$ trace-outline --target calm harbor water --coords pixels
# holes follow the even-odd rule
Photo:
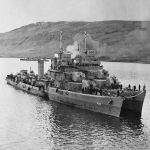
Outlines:
[[[22,69],[30,69],[30,65],[37,73],[37,62],[20,62],[19,59],[10,59],[2,58],[0,61],[0,130],[0,150],[60,150],[75,150],[79,149],[98,150],[105,150],[109,149],[116,150],[122,149],[131,150],[146,150],[150,149],[150,64],[121,63],[102,62],[105,69],[109,70],[110,74],[117,76],[124,86],[129,84],[138,86],[139,82],[142,86],[146,84],[147,92],[141,117],[128,114],[125,116],[120,118],[112,117],[76,108],[71,107],[50,101],[46,101],[41,98],[27,94],[12,87],[6,84],[5,78],[8,73],[15,73]],[[45,70],[47,70],[49,66],[49,62],[46,62],[45,66]]]

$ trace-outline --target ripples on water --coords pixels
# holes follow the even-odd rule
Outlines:
[[[106,69],[109,69],[111,74],[117,75],[121,81],[125,86],[128,83],[138,85],[139,82],[141,85],[146,84],[147,88],[147,93],[143,108],[142,116],[136,116],[132,114],[126,114],[126,116],[120,118],[112,117],[88,111],[75,108],[50,101],[47,101],[41,98],[27,94],[21,91],[15,89],[5,83],[5,76],[11,72],[15,73],[21,69],[29,69],[31,65],[37,73],[37,64],[34,62],[21,62],[17,59],[0,59],[0,66],[1,71],[0,78],[0,126],[0,150],[32,150],[65,149],[93,149],[97,150],[106,149],[128,149],[142,150],[150,149],[150,110],[149,112],[150,104],[149,100],[150,96],[149,92],[150,88],[150,65],[142,64],[113,63],[103,63]],[[45,67],[46,71],[49,65],[47,62]]]

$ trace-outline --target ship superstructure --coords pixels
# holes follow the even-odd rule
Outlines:
[[[51,67],[48,71],[48,74],[50,78],[54,81],[54,87],[74,91],[82,91],[87,92],[87,90],[90,90],[90,87],[88,86],[84,88],[83,85],[84,85],[83,81],[84,82],[89,84],[91,80],[91,86],[95,84],[97,85],[97,88],[100,88],[106,84],[106,80],[109,75],[107,71],[103,69],[103,65],[102,67],[100,63],[99,57],[96,56],[96,50],[90,50],[85,47],[85,49],[81,51],[80,49],[76,50],[80,53],[73,58],[72,57],[73,54],[67,51],[62,51],[62,48],[60,48],[60,50],[58,54],[55,54],[55,55],[51,62]],[[85,35],[85,42],[86,40],[86,33]],[[77,87],[78,85],[78,89]]]

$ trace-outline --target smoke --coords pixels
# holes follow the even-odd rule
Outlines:
[[[99,42],[92,39],[91,35],[89,34],[87,34],[86,37],[86,46],[87,50],[94,50],[98,51],[99,49]],[[73,39],[75,39],[73,40],[78,42],[81,49],[82,50],[84,51],[85,47],[85,35],[83,34],[79,34],[79,33],[75,35]]]
[[[75,58],[78,54],[79,55],[85,54],[85,35],[83,34],[79,34],[79,33],[77,34],[73,37],[74,43],[73,45],[70,45],[65,49],[72,54],[71,57],[71,58]],[[92,38],[88,33],[86,36],[86,49],[88,50],[92,50],[99,51],[100,47],[99,49],[99,42],[92,39]]]
[[[76,56],[80,54],[78,47],[78,42],[76,40],[73,45],[69,45],[66,49],[66,51],[71,53],[71,57],[72,59],[76,57]]]
[[[55,53],[54,56],[56,58],[58,58],[59,57],[57,53]]]

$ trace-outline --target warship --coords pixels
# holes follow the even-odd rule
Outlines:
[[[72,51],[67,50],[63,50],[62,45],[62,31],[60,34],[60,48],[57,54],[56,53],[52,59],[51,57],[51,63],[50,67],[44,75],[44,59],[20,59],[27,61],[38,61],[38,75],[35,75],[31,69],[28,74],[27,70],[22,70],[18,73],[14,75],[13,74],[7,75],[6,79],[7,83],[14,87],[24,91],[28,93],[47,98],[47,99],[68,105],[97,112],[111,116],[120,117],[122,111],[123,112],[132,111],[141,114],[144,100],[146,93],[145,85],[142,90],[135,87],[132,89],[130,85],[127,87],[123,87],[122,85],[115,76],[110,76],[108,71],[102,66],[96,50],[87,48],[87,32],[84,33],[84,48],[81,49],[78,44],[77,48]]]

